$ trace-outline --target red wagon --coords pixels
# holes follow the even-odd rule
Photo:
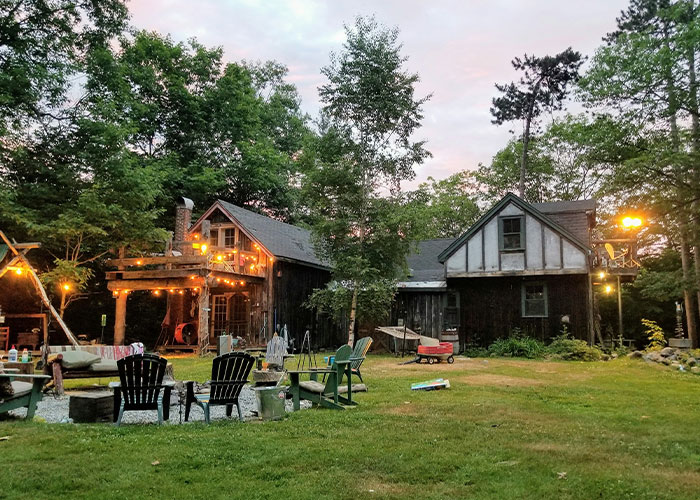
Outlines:
[[[418,358],[416,362],[421,363],[424,358],[429,364],[431,364],[445,360],[450,364],[454,362],[453,351],[453,344],[449,342],[441,342],[436,346],[431,346],[419,345],[417,353]]]

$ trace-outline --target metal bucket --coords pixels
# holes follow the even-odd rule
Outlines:
[[[280,420],[284,418],[286,414],[285,408],[285,404],[287,389],[286,387],[255,387],[257,405],[258,409],[258,413],[262,420]]]
[[[440,341],[443,342],[449,342],[453,344],[453,353],[457,355],[460,351],[460,346],[458,332],[446,332],[442,331]]]

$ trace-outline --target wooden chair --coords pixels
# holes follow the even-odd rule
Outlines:
[[[361,382],[364,383],[360,370],[360,368],[373,341],[373,338],[369,337],[364,337],[356,341],[350,358],[352,374],[357,375]],[[323,380],[325,381],[327,375],[324,375]]]
[[[175,382],[162,382],[166,371],[167,360],[155,354],[137,354],[124,357],[117,361],[120,382],[112,382],[108,385],[114,389],[114,419],[117,426],[120,426],[124,411],[145,410],[157,410],[159,425],[169,418],[170,393]]]
[[[38,402],[42,400],[42,391],[44,384],[52,378],[46,375],[35,375],[21,374],[22,379],[32,379],[32,383],[11,380],[19,375],[15,374],[1,373],[0,378],[10,380],[14,392],[14,396],[4,397],[0,397],[0,414],[19,408],[26,407],[27,409],[26,420],[32,419],[35,413]]]
[[[290,389],[293,399],[294,411],[300,410],[300,400],[305,399],[324,407],[335,409],[343,409],[347,406],[353,406],[357,404],[352,401],[352,392],[366,391],[364,384],[352,385],[351,380],[352,376],[351,363],[352,348],[346,344],[339,348],[330,367],[325,369],[293,371],[289,372],[291,384]],[[311,380],[307,381],[299,381],[299,375],[303,373],[309,373]],[[327,376],[325,384],[317,380],[320,373]],[[341,385],[344,375],[347,379],[347,386]]]
[[[211,388],[209,394],[194,394],[194,381],[185,382],[186,392],[185,422],[189,421],[190,408],[193,403],[203,409],[206,423],[210,424],[210,407],[216,405],[226,405],[226,416],[231,417],[233,405],[237,406],[239,421],[243,420],[242,414],[238,399],[244,385],[248,383],[248,377],[255,361],[254,357],[247,353],[239,352],[230,352],[217,357],[213,360],[212,369],[212,374],[210,382]]]

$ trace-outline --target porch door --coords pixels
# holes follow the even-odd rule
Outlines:
[[[232,295],[229,301],[229,333],[235,336],[246,338],[249,332],[249,324],[250,320],[249,309],[249,300],[247,292],[237,292]]]
[[[228,301],[226,295],[214,295],[212,302],[213,309],[212,314],[212,323],[211,334],[214,339],[226,332],[227,334]]]

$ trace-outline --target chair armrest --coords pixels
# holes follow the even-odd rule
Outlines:
[[[20,378],[43,379],[50,379],[53,378],[47,375],[35,374],[29,374],[9,373],[0,374],[0,378]]]
[[[109,388],[120,388],[121,386],[121,382],[109,382],[108,385]]]

